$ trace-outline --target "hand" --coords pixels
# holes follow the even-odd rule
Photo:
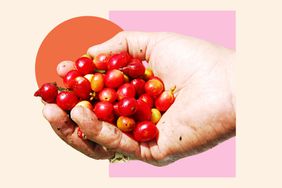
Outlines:
[[[157,140],[139,144],[114,126],[102,121],[98,121],[94,113],[88,109],[81,107],[75,107],[71,112],[71,118],[55,104],[46,104],[43,111],[44,116],[51,124],[55,132],[65,141],[74,148],[91,157],[97,159],[102,159],[111,158],[115,152],[120,152],[128,156],[133,159],[141,160],[154,165],[161,166],[166,165],[181,158],[201,152],[214,146],[218,143],[227,139],[235,135],[236,123],[235,94],[234,96],[233,74],[234,52],[198,39],[172,33],[152,33],[130,32],[121,32],[105,43],[91,47],[88,52],[91,56],[95,56],[100,53],[115,53],[127,50],[132,56],[147,60],[155,75],[162,79],[167,89],[176,86],[175,94],[176,98],[174,103],[162,117],[157,125],[159,132],[159,136]],[[71,62],[64,62],[59,65],[57,70],[59,75],[64,76],[73,66]],[[77,137],[75,125],[76,123],[86,135],[89,140],[83,140]]]

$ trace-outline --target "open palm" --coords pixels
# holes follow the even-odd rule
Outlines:
[[[232,136],[235,134],[235,114],[233,86],[232,79],[232,67],[234,52],[218,46],[196,39],[172,33],[151,33],[129,32],[121,32],[110,40],[100,45],[91,47],[88,51],[90,55],[94,56],[102,52],[113,53],[127,50],[132,56],[141,58],[148,61],[155,75],[161,78],[164,82],[166,90],[176,86],[175,94],[176,98],[174,103],[162,117],[157,126],[159,130],[159,135],[157,140],[141,143],[139,144],[116,128],[116,127],[104,122],[98,121],[93,112],[87,109],[80,107],[74,108],[71,113],[71,119],[60,109],[56,105],[52,104],[45,105],[44,111],[44,115],[50,122],[53,128],[58,135],[69,144],[89,156],[98,159],[110,158],[117,151],[134,158],[159,166],[165,165],[184,157],[190,155],[203,151]],[[75,123],[79,126],[86,135],[89,140],[82,140],[76,137]],[[67,69],[59,70],[59,74],[63,74],[68,71]]]

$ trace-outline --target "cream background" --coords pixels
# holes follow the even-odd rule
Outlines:
[[[214,0],[183,1],[179,0],[167,1],[151,1],[147,0],[135,1],[75,1],[6,1],[0,0],[0,42],[1,86],[0,108],[1,112],[0,161],[0,187],[90,187],[170,187],[174,186],[197,187],[267,187],[282,187],[280,170],[282,166],[281,143],[282,121],[280,116],[282,103],[281,74],[282,67],[281,48],[282,36],[281,13],[281,5],[278,0],[256,1],[231,0],[227,1]],[[40,44],[48,32],[58,24],[73,17],[85,15],[92,15],[108,18],[108,10],[236,10],[237,18],[237,49],[238,55],[236,68],[237,102],[237,178],[108,178],[108,161],[95,161],[83,156],[65,144],[52,132],[50,127],[41,114],[42,104],[32,96],[37,87],[35,80],[34,67],[37,50]]]

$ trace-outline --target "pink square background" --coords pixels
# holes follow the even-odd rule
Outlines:
[[[219,44],[228,48],[235,49],[235,11],[110,11],[109,16],[110,20],[117,24],[125,30],[138,31],[162,31],[175,32],[200,38]],[[131,161],[127,163],[120,163],[110,164],[109,171],[109,175],[112,177],[234,177],[236,174],[236,169],[235,138],[232,138],[207,151],[200,154],[182,159],[164,167],[155,167],[139,161]]]

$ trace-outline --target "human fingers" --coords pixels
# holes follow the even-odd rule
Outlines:
[[[94,46],[89,48],[88,50],[88,54],[94,57],[99,54],[102,53],[112,54],[121,52],[122,51],[128,51],[131,56],[135,57],[148,60],[149,56],[149,51],[147,51],[147,48],[151,40],[155,34],[156,33],[140,32],[132,32],[124,31],[119,33],[109,40],[103,43]]]
[[[58,64],[56,70],[57,70],[57,74],[61,77],[63,78],[70,70],[74,70],[75,68],[75,63],[72,61],[71,61],[65,60],[67,61],[63,61]]]
[[[44,117],[48,120],[51,125],[52,128],[58,136],[68,144],[77,150],[92,158],[97,159],[106,159],[110,158],[114,155],[114,151],[108,151],[106,148],[99,145],[89,140],[84,140],[79,137],[78,136],[77,132],[78,128],[74,122],[70,119],[66,112],[61,109],[55,104],[47,104],[44,106],[43,113]]]
[[[125,134],[120,131],[117,127],[113,125],[103,121],[99,121],[93,112],[87,108],[82,107],[78,106],[73,108],[71,112],[71,116],[72,120],[76,122],[81,129],[83,131],[87,138],[113,151],[117,151],[123,153],[132,157],[140,157],[140,151],[138,142],[137,142]]]

